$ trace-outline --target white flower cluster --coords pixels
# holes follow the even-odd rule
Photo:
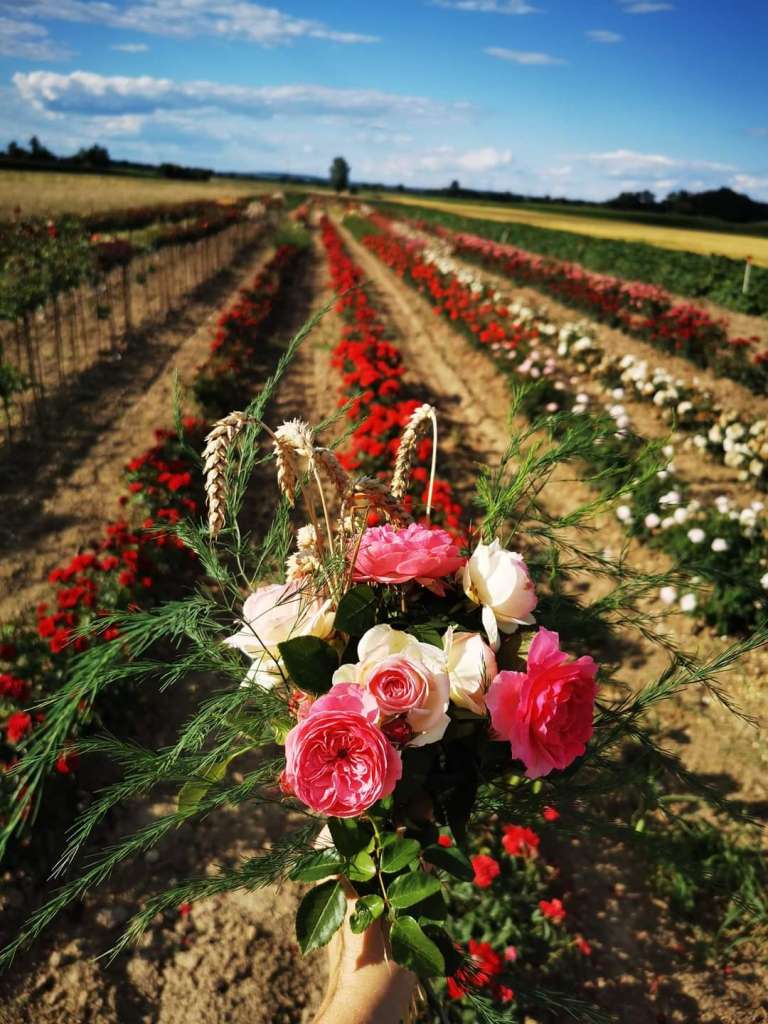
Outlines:
[[[603,350],[597,343],[591,333],[591,328],[588,322],[582,320],[574,323],[568,322],[562,325],[557,333],[557,355],[561,357],[569,357],[575,361],[578,369],[582,372],[597,364],[602,356]]]
[[[706,434],[698,434],[692,439],[692,443],[701,450],[708,450],[717,454],[728,467],[740,470],[740,479],[745,480],[752,479],[768,485],[768,421],[761,419],[749,424],[735,409],[721,412]]]
[[[647,360],[639,359],[630,353],[620,357],[606,357],[598,370],[604,377],[618,374],[620,382],[634,397],[651,402],[662,411],[663,418],[668,422],[674,421],[683,427],[696,424],[703,414],[708,413],[713,404],[711,394],[697,387],[698,382],[695,377],[690,385],[660,366],[650,367]]]

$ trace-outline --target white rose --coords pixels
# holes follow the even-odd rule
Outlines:
[[[706,538],[706,534],[704,530],[698,527],[694,527],[688,531],[687,536],[691,543],[696,544],[702,543]]]
[[[674,603],[677,598],[677,589],[673,586],[663,586],[659,592],[659,597],[663,604],[670,605]]]
[[[483,607],[482,622],[492,648],[497,651],[499,644],[499,631],[509,634],[513,632],[522,624],[528,625],[536,622],[532,614],[537,604],[537,596],[525,562],[518,553],[503,548],[497,538],[490,545],[479,544],[463,568],[463,591],[471,601]]]
[[[278,644],[296,637],[311,635],[326,639],[332,631],[335,613],[330,601],[310,596],[294,583],[265,585],[250,595],[244,603],[242,627],[237,633],[227,638],[225,643],[242,651],[252,659],[253,663],[244,681],[247,686],[253,683],[269,688],[282,677]]]
[[[696,595],[692,593],[688,593],[683,596],[680,601],[680,607],[683,612],[687,613],[691,613],[697,608],[697,599]]]
[[[479,633],[455,632],[451,626],[444,635],[443,640],[450,683],[450,697],[455,704],[479,715],[485,714],[485,692],[498,671],[494,652],[483,640]]]
[[[333,684],[352,683],[367,687],[384,660],[395,658],[405,660],[424,681],[424,695],[419,704],[406,713],[406,721],[416,735],[409,741],[408,746],[421,746],[441,740],[450,721],[447,713],[450,691],[446,654],[443,649],[418,640],[411,635],[382,623],[367,630],[358,643],[358,663],[344,664],[333,675]]]

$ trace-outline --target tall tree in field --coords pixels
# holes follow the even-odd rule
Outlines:
[[[330,183],[336,192],[340,192],[348,188],[349,182],[349,165],[343,157],[339,156],[334,159],[330,169]]]

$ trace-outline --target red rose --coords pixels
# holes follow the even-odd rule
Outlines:
[[[32,720],[31,715],[25,712],[14,712],[9,717],[6,724],[6,736],[9,744],[15,745],[28,733],[32,726]]]
[[[481,888],[486,888],[490,887],[494,879],[500,875],[500,867],[497,861],[493,858],[487,855],[480,854],[470,858],[475,874],[473,881],[475,885]]]

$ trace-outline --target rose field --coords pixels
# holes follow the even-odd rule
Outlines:
[[[0,580],[0,1024],[270,1024],[331,1024],[339,1010],[324,992],[350,950],[382,943],[384,964],[404,978],[396,1019],[427,1024],[615,1022],[630,1024],[755,1024],[768,1021],[768,751],[761,729],[768,707],[768,341],[760,266],[748,301],[731,285],[732,268],[691,254],[668,274],[668,254],[576,244],[420,206],[309,192],[245,194],[231,202],[186,192],[171,206],[153,203],[0,224]]]

